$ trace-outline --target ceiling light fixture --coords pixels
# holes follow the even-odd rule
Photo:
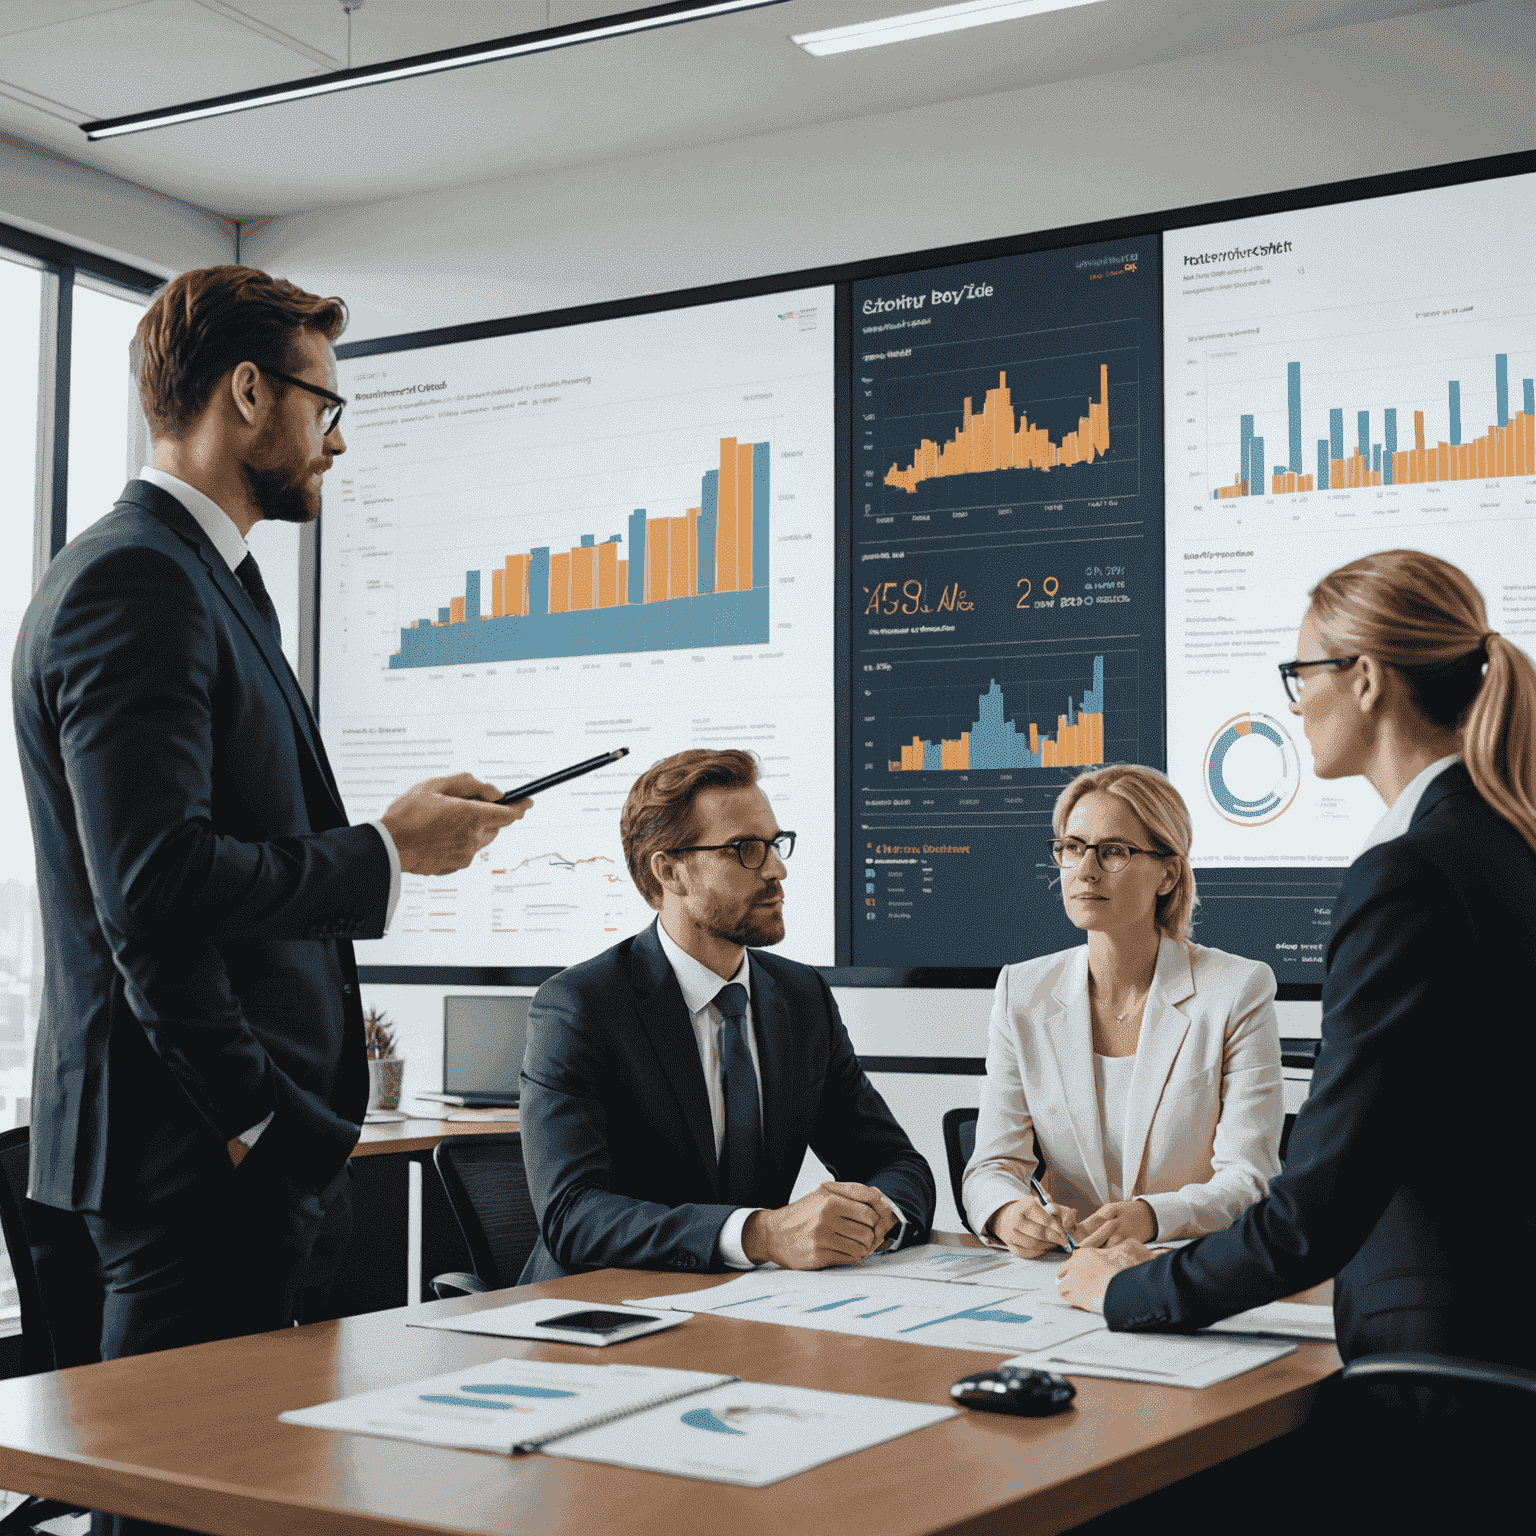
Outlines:
[[[1100,0],[967,0],[961,3],[793,36],[791,40],[809,53],[818,57],[891,44],[1096,3]]]
[[[405,80],[480,64],[504,60],[784,3],[780,0],[673,0],[664,4],[456,48],[342,70],[325,75],[80,125],[88,140],[96,141],[389,82]]]

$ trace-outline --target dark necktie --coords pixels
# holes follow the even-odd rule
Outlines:
[[[280,623],[266,588],[257,562],[253,554],[248,554],[235,568],[234,573],[243,585],[259,615],[267,624],[277,643],[281,646],[281,632]]]
[[[757,1079],[746,1035],[747,992],[741,984],[731,983],[722,988],[712,1002],[723,1019],[720,1057],[725,1103],[725,1121],[721,1160],[721,1190],[726,1202],[739,1207],[752,1204],[752,1194],[761,1128]]]

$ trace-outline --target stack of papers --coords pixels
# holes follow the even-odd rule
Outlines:
[[[1204,1388],[1229,1379],[1297,1351],[1297,1344],[1290,1341],[1216,1338],[1207,1335],[1185,1336],[1100,1332],[1077,1337],[1065,1346],[1018,1356],[1004,1363],[1073,1375],[1109,1378],[1187,1388]]]
[[[1211,1325],[1207,1332],[1272,1335],[1332,1343],[1336,1338],[1332,1308],[1328,1306],[1288,1302],[1276,1302],[1248,1310]]]
[[[818,1271],[758,1270],[711,1289],[625,1303],[650,1309],[663,1308],[956,1349],[983,1351],[1003,1355],[1050,1348],[1082,1334],[1105,1329],[1102,1318],[1032,1293],[968,1283],[951,1285],[924,1279],[899,1278],[860,1266]]]

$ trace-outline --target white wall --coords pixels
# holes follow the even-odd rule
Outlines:
[[[1529,148],[1536,116],[1536,25],[1524,0],[1493,1],[1090,79],[540,176],[274,220],[247,238],[246,258],[318,291],[342,293],[352,306],[354,339],[736,279]],[[932,1019],[944,1017],[946,1054],[984,1055],[988,993],[846,990],[837,995],[856,1047],[868,1055],[934,1054]],[[974,1078],[881,1076],[881,1089],[933,1165],[940,1185],[940,1226],[958,1226],[947,1191],[938,1126],[944,1108],[977,1101]],[[437,1085],[441,1053],[441,991],[379,986],[366,992],[402,1022],[408,1092]],[[1317,1034],[1316,1005],[1283,1006],[1282,1034]]]

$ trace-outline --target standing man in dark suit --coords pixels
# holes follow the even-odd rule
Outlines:
[[[116,508],[55,557],[26,613],[13,665],[16,732],[35,841],[46,953],[44,998],[34,1065],[31,1198],[84,1216],[106,1277],[102,1352],[107,1359],[285,1325],[305,1263],[326,1215],[345,1224],[345,1166],[363,1118],[367,1089],[361,1007],[350,939],[382,935],[394,910],[401,874],[458,870],[528,806],[496,807],[496,790],[466,774],[417,785],[375,823],[349,826],[314,719],[282,652],[277,621],[245,536],[263,517],[302,524],[318,514],[321,477],[343,449],[332,343],[345,322],[345,307],[244,266],[184,273],[159,293],[137,330],[133,358],[154,441],[154,467],[128,484]]]
[[[621,830],[630,875],[660,917],[650,928],[543,985],[532,1004],[520,1102],[523,1148],[542,1237],[522,1276],[523,1283],[609,1266],[710,1271],[772,1262],[791,1269],[854,1263],[874,1251],[926,1241],[936,1199],[932,1174],[861,1069],[827,984],[813,968],[757,951],[784,938],[783,882],[796,835],[779,827],[748,752],[693,750],[665,759],[636,780],[622,813]],[[788,1204],[808,1146],[836,1180]]]

